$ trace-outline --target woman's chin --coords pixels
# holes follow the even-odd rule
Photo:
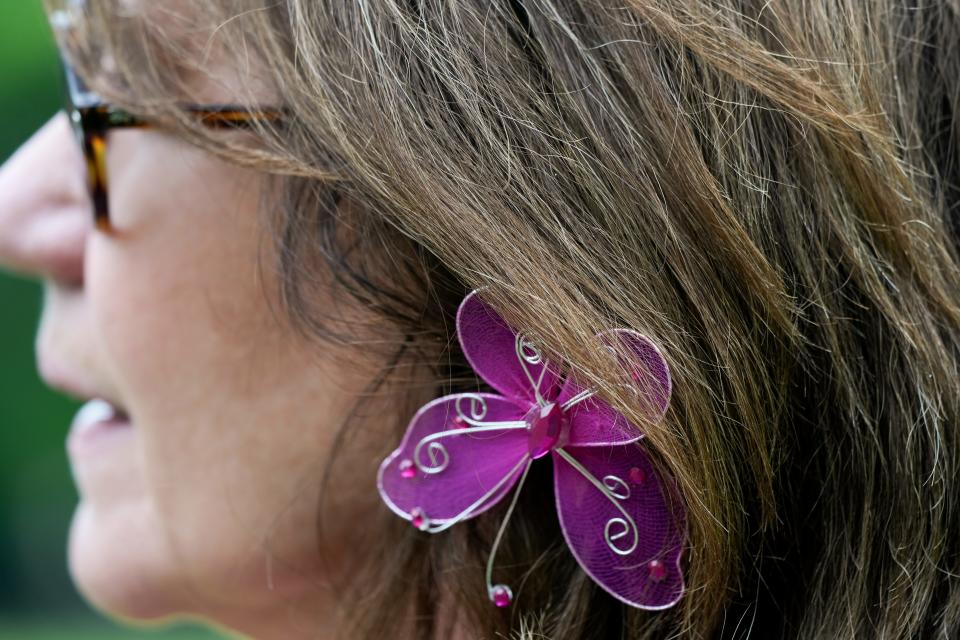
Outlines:
[[[137,503],[123,505],[106,510],[81,500],[74,513],[69,533],[68,560],[71,577],[80,594],[94,607],[106,615],[121,621],[148,621],[170,616],[184,609],[184,593],[172,584],[174,564],[148,505]]]

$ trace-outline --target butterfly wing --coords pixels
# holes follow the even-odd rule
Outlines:
[[[428,403],[415,414],[399,447],[382,462],[378,475],[378,489],[384,502],[396,513],[423,529],[446,525],[479,514],[500,500],[521,475],[527,456],[527,432],[522,420],[525,410],[507,398],[489,393],[445,395]],[[499,428],[495,425],[515,423],[519,428]]]
[[[661,483],[640,442],[606,447],[568,447],[554,451],[555,498],[563,534],[573,554],[586,573],[604,589],[624,603],[644,609],[665,609],[676,603],[683,593],[684,584],[680,561],[686,534],[686,518],[671,480]]]
[[[613,329],[601,333],[598,337],[605,346],[615,352],[624,370],[624,385],[632,393],[637,394],[651,419],[656,420],[663,416],[668,406],[672,388],[672,383],[668,366],[661,352],[649,338],[635,331],[624,329]],[[638,428],[627,421],[625,417],[592,393],[588,388],[578,383],[572,375],[564,381],[557,400],[570,422],[568,446],[600,446],[629,443],[638,440],[641,436]]]
[[[458,334],[464,354],[476,373],[492,387],[508,398],[527,401],[531,405],[537,401],[535,389],[545,398],[551,398],[555,396],[559,386],[559,378],[556,372],[540,355],[535,346],[514,331],[498,313],[482,301],[477,291],[473,291],[462,302],[457,314]]]

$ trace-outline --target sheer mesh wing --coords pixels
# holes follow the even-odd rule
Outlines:
[[[625,329],[614,329],[599,334],[598,338],[610,348],[616,349],[617,354],[628,354],[631,358],[622,362],[624,373],[624,388],[639,396],[643,406],[647,407],[651,419],[660,419],[667,409],[672,389],[672,384],[668,366],[660,351],[648,338],[637,332]],[[573,446],[599,446],[632,442],[641,437],[639,428],[628,422],[625,417],[570,376],[564,382],[556,400],[564,409],[570,425],[568,445]]]
[[[499,501],[519,477],[527,454],[527,430],[522,420],[525,410],[510,400],[494,394],[480,393],[444,396],[428,403],[413,417],[399,448],[382,462],[378,475],[378,488],[385,503],[400,516],[412,521],[419,516],[418,525],[439,525],[477,515]]]
[[[645,609],[663,609],[671,606],[679,600],[684,588],[680,559],[686,534],[686,518],[671,481],[661,483],[641,444],[634,443],[606,448],[590,447],[568,447],[554,452],[554,477],[557,508],[564,536],[579,564],[600,586],[625,603]]]
[[[541,358],[535,347],[511,329],[499,314],[481,300],[475,290],[465,298],[458,311],[457,318],[458,333],[462,348],[474,371],[492,387],[509,398],[535,403],[537,399],[534,389],[538,389],[542,397],[548,399],[555,397],[559,386],[558,376],[553,368]]]

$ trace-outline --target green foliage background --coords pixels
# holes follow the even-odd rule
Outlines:
[[[221,637],[197,627],[180,626],[154,630],[123,628],[101,617],[85,605],[71,584],[67,573],[65,551],[70,518],[77,499],[63,446],[68,425],[79,405],[45,388],[37,375],[32,349],[43,295],[39,284],[18,276],[0,272],[0,640],[13,639],[173,638],[194,639]],[[61,107],[61,79],[55,48],[39,0],[0,0],[0,156],[4,161]]]

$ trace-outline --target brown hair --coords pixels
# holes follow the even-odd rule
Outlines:
[[[569,362],[646,431],[646,446],[677,481],[688,511],[691,538],[684,558],[688,592],[674,609],[651,613],[622,606],[584,577],[563,545],[549,502],[549,469],[534,471],[502,547],[503,569],[523,581],[522,597],[504,614],[476,594],[501,508],[426,540],[388,512],[371,543],[382,542],[352,586],[359,595],[348,637],[387,637],[413,612],[420,638],[442,633],[433,614],[441,596],[455,603],[479,638],[510,631],[532,638],[761,637],[956,637],[960,632],[960,393],[960,287],[956,219],[960,185],[957,112],[960,95],[960,8],[955,1],[829,0],[798,2],[663,0],[259,1],[190,3],[189,20],[147,20],[120,1],[92,3],[86,35],[69,44],[89,72],[106,49],[118,64],[99,89],[124,107],[176,126],[183,136],[226,157],[283,177],[283,203],[268,212],[278,244],[288,308],[300,327],[331,339],[343,338],[317,303],[342,292],[379,313],[409,336],[396,356],[432,366],[434,394],[471,383],[451,335],[451,314],[467,289],[488,285],[488,301],[550,354]],[[273,88],[290,115],[283,128],[263,128],[255,148],[205,132],[178,114],[174,104],[187,90],[179,80],[207,64],[162,29],[215,33],[205,44]],[[612,383],[616,373],[591,345],[596,330],[631,326],[660,344],[673,370],[674,394],[666,420],[652,425]]]

